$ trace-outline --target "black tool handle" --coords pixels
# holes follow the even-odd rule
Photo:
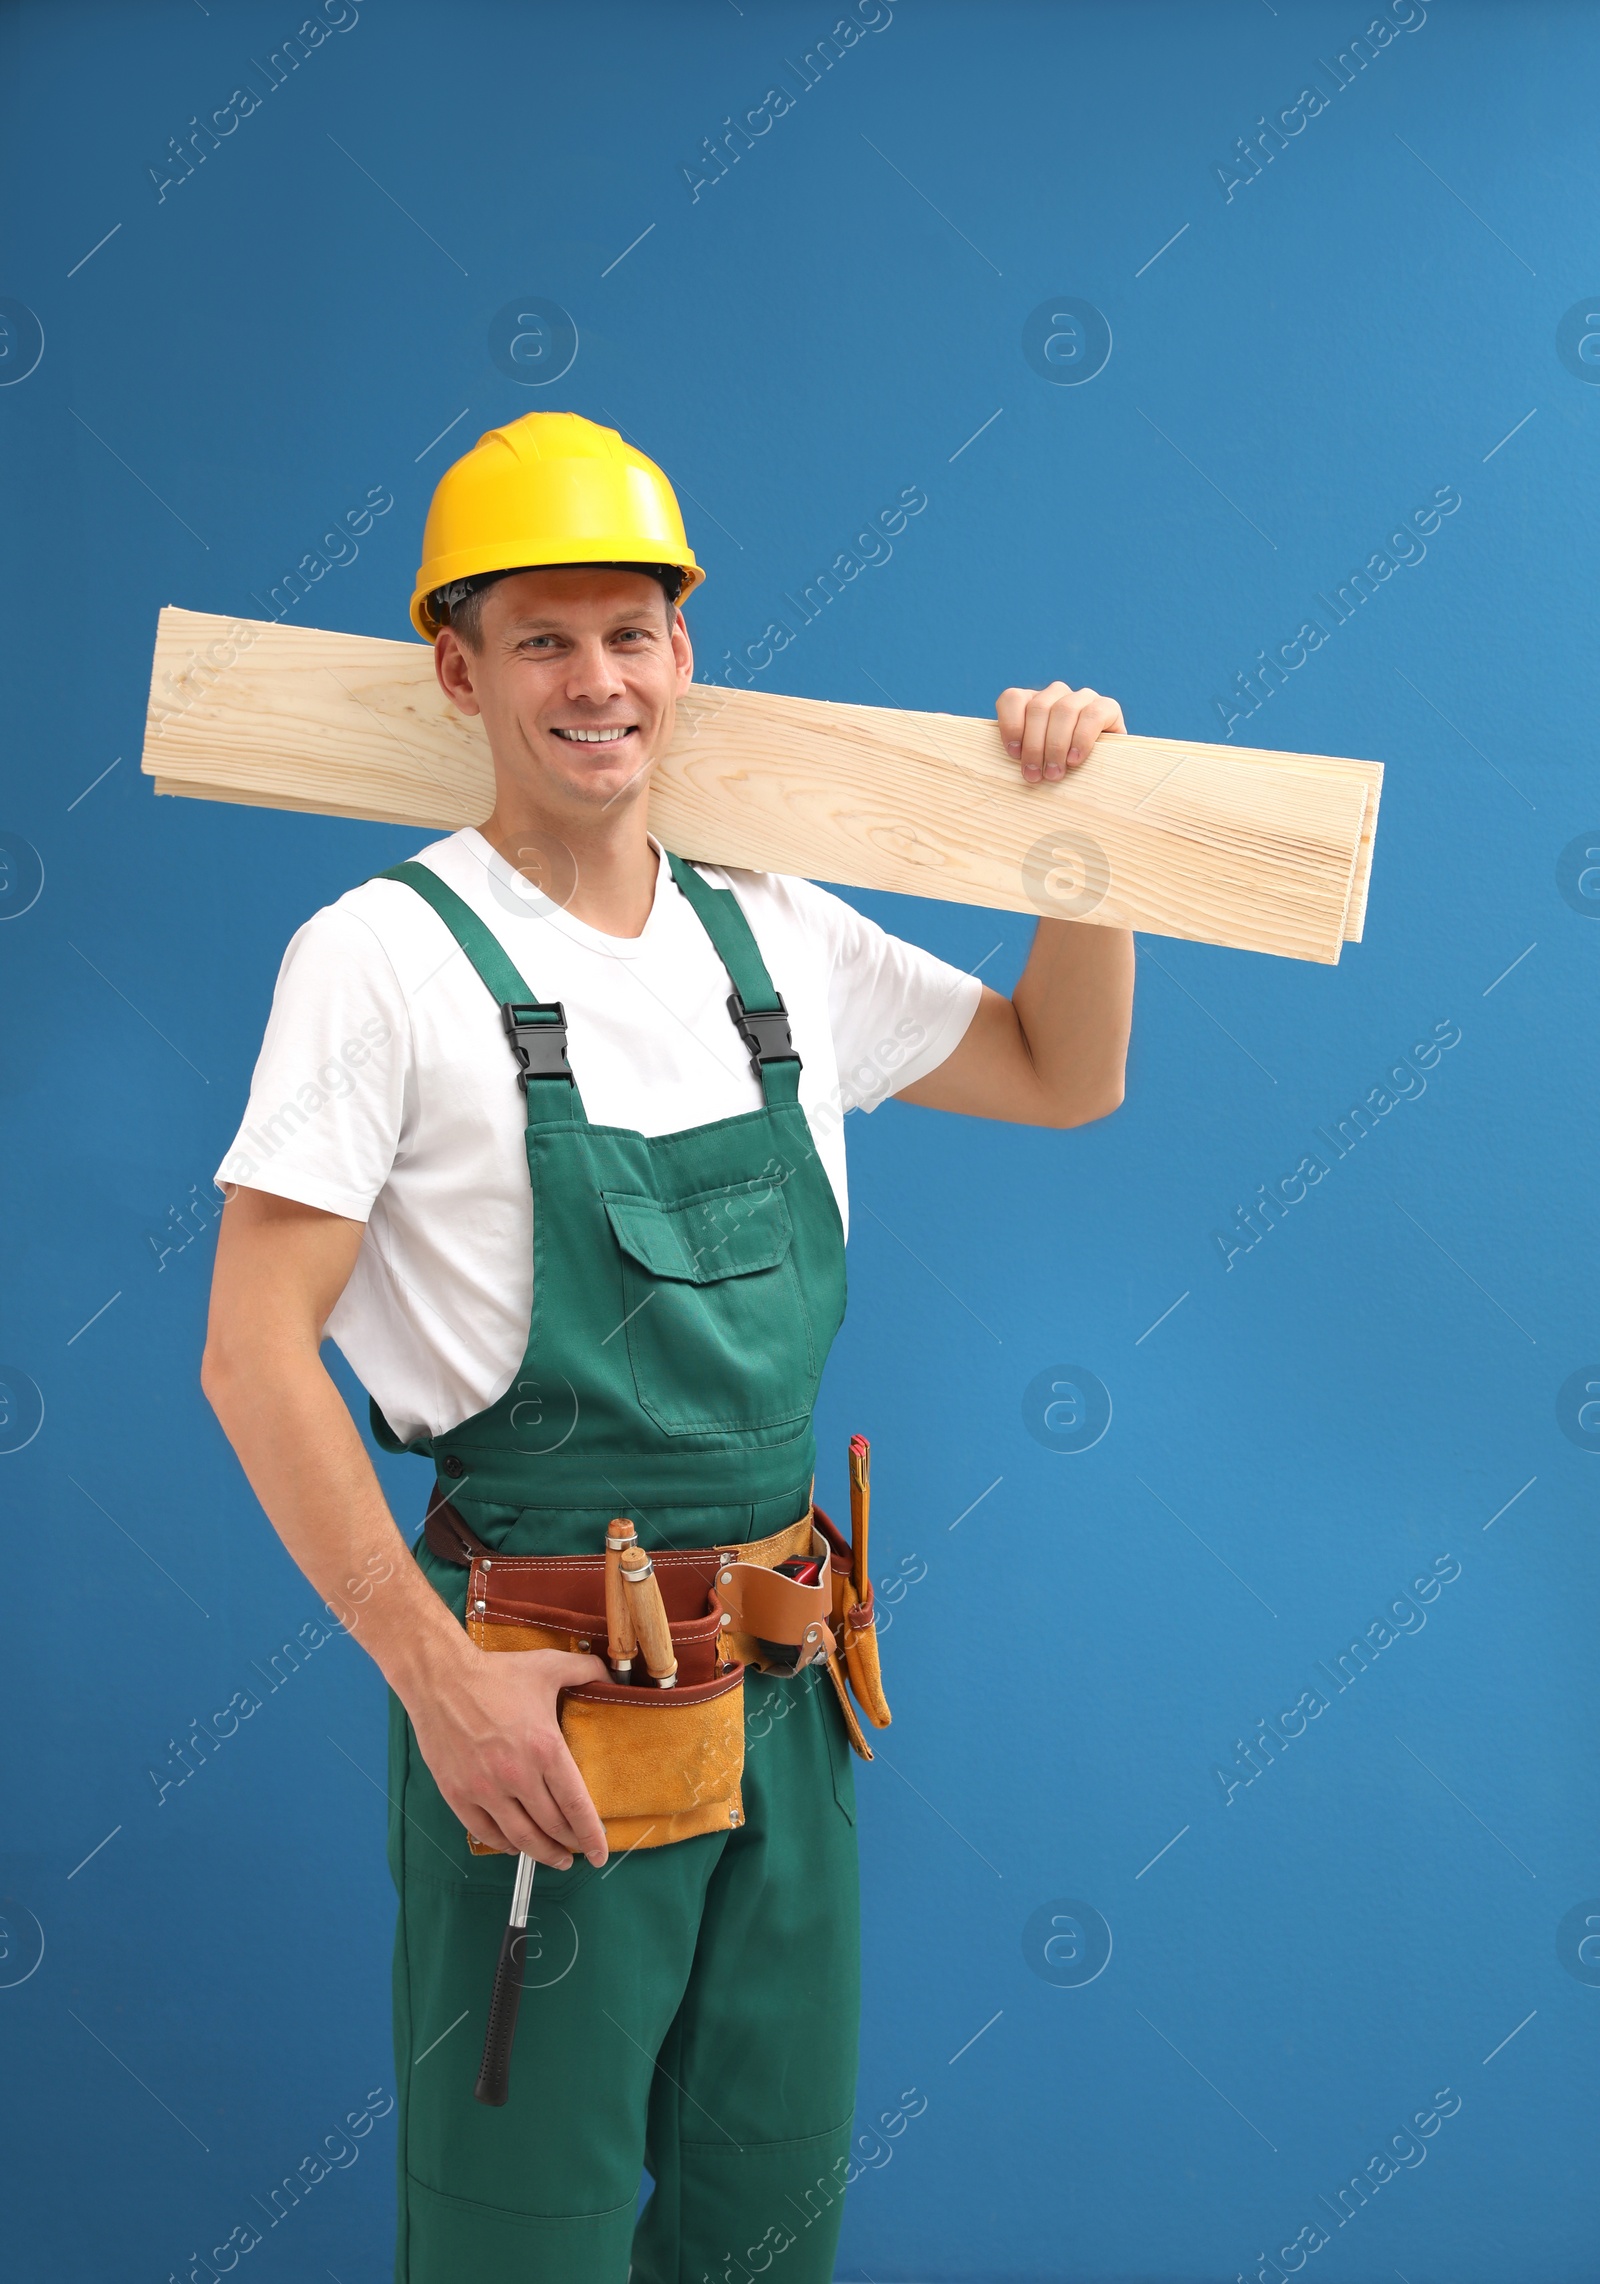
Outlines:
[[[508,2099],[510,2062],[518,2018],[526,1929],[509,1922],[504,1930],[491,1996],[484,2048],[474,2098],[489,2106],[504,2106]]]

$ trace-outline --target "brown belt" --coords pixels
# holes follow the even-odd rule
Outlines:
[[[650,1846],[741,1821],[742,1713],[736,1700],[747,1665],[788,1675],[825,1660],[856,1753],[872,1758],[845,1679],[875,1726],[889,1723],[878,1674],[872,1589],[858,1599],[852,1580],[851,1546],[824,1512],[813,1505],[807,1516],[761,1540],[700,1548],[651,1550],[678,1662],[677,1684],[670,1692],[607,1681],[564,1691],[561,1724],[615,1847]],[[436,1486],[424,1522],[425,1543],[439,1559],[469,1571],[466,1623],[470,1638],[484,1651],[548,1648],[606,1654],[605,1555],[505,1556],[481,1541]],[[822,1577],[814,1587],[776,1574],[776,1566],[798,1554],[823,1557]],[[770,1663],[763,1644],[793,1652],[792,1662]]]

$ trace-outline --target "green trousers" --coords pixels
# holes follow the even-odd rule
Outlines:
[[[390,1860],[400,1899],[393,1981],[401,2172],[397,2284],[628,2284],[741,2284],[771,2269],[777,2284],[826,2284],[833,2274],[853,2109],[859,2010],[858,1892],[852,1767],[842,1720],[825,1669],[787,1680],[747,1675],[743,1827],[560,1872],[537,1870],[509,2103],[497,2111],[472,2098],[514,1859],[474,1856],[420,1756],[405,1710],[392,1701]],[[635,2227],[644,2170],[655,2186]]]

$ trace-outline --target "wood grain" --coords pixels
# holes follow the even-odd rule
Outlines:
[[[1376,763],[1129,736],[1103,738],[1085,765],[1062,783],[1025,786],[990,720],[816,701],[699,684],[679,704],[677,732],[649,785],[650,825],[666,846],[694,859],[1009,910],[1049,913],[1330,964],[1362,927],[1383,768]],[[143,767],[161,792],[450,830],[483,821],[493,804],[493,770],[480,724],[457,714],[439,690],[426,646],[167,609],[160,614]]]
[[[678,1669],[660,1585],[651,1560],[637,1544],[622,1549],[620,1560],[637,1642],[650,1676],[660,1688],[672,1686]]]

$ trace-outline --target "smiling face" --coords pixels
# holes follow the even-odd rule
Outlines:
[[[687,632],[659,583],[646,574],[599,567],[564,567],[523,572],[498,580],[482,594],[477,644],[447,626],[435,642],[436,669],[441,685],[461,712],[482,717],[496,768],[497,806],[531,807],[555,824],[575,824],[630,807],[645,795],[649,767],[671,740],[678,693],[692,681],[693,659]]]

